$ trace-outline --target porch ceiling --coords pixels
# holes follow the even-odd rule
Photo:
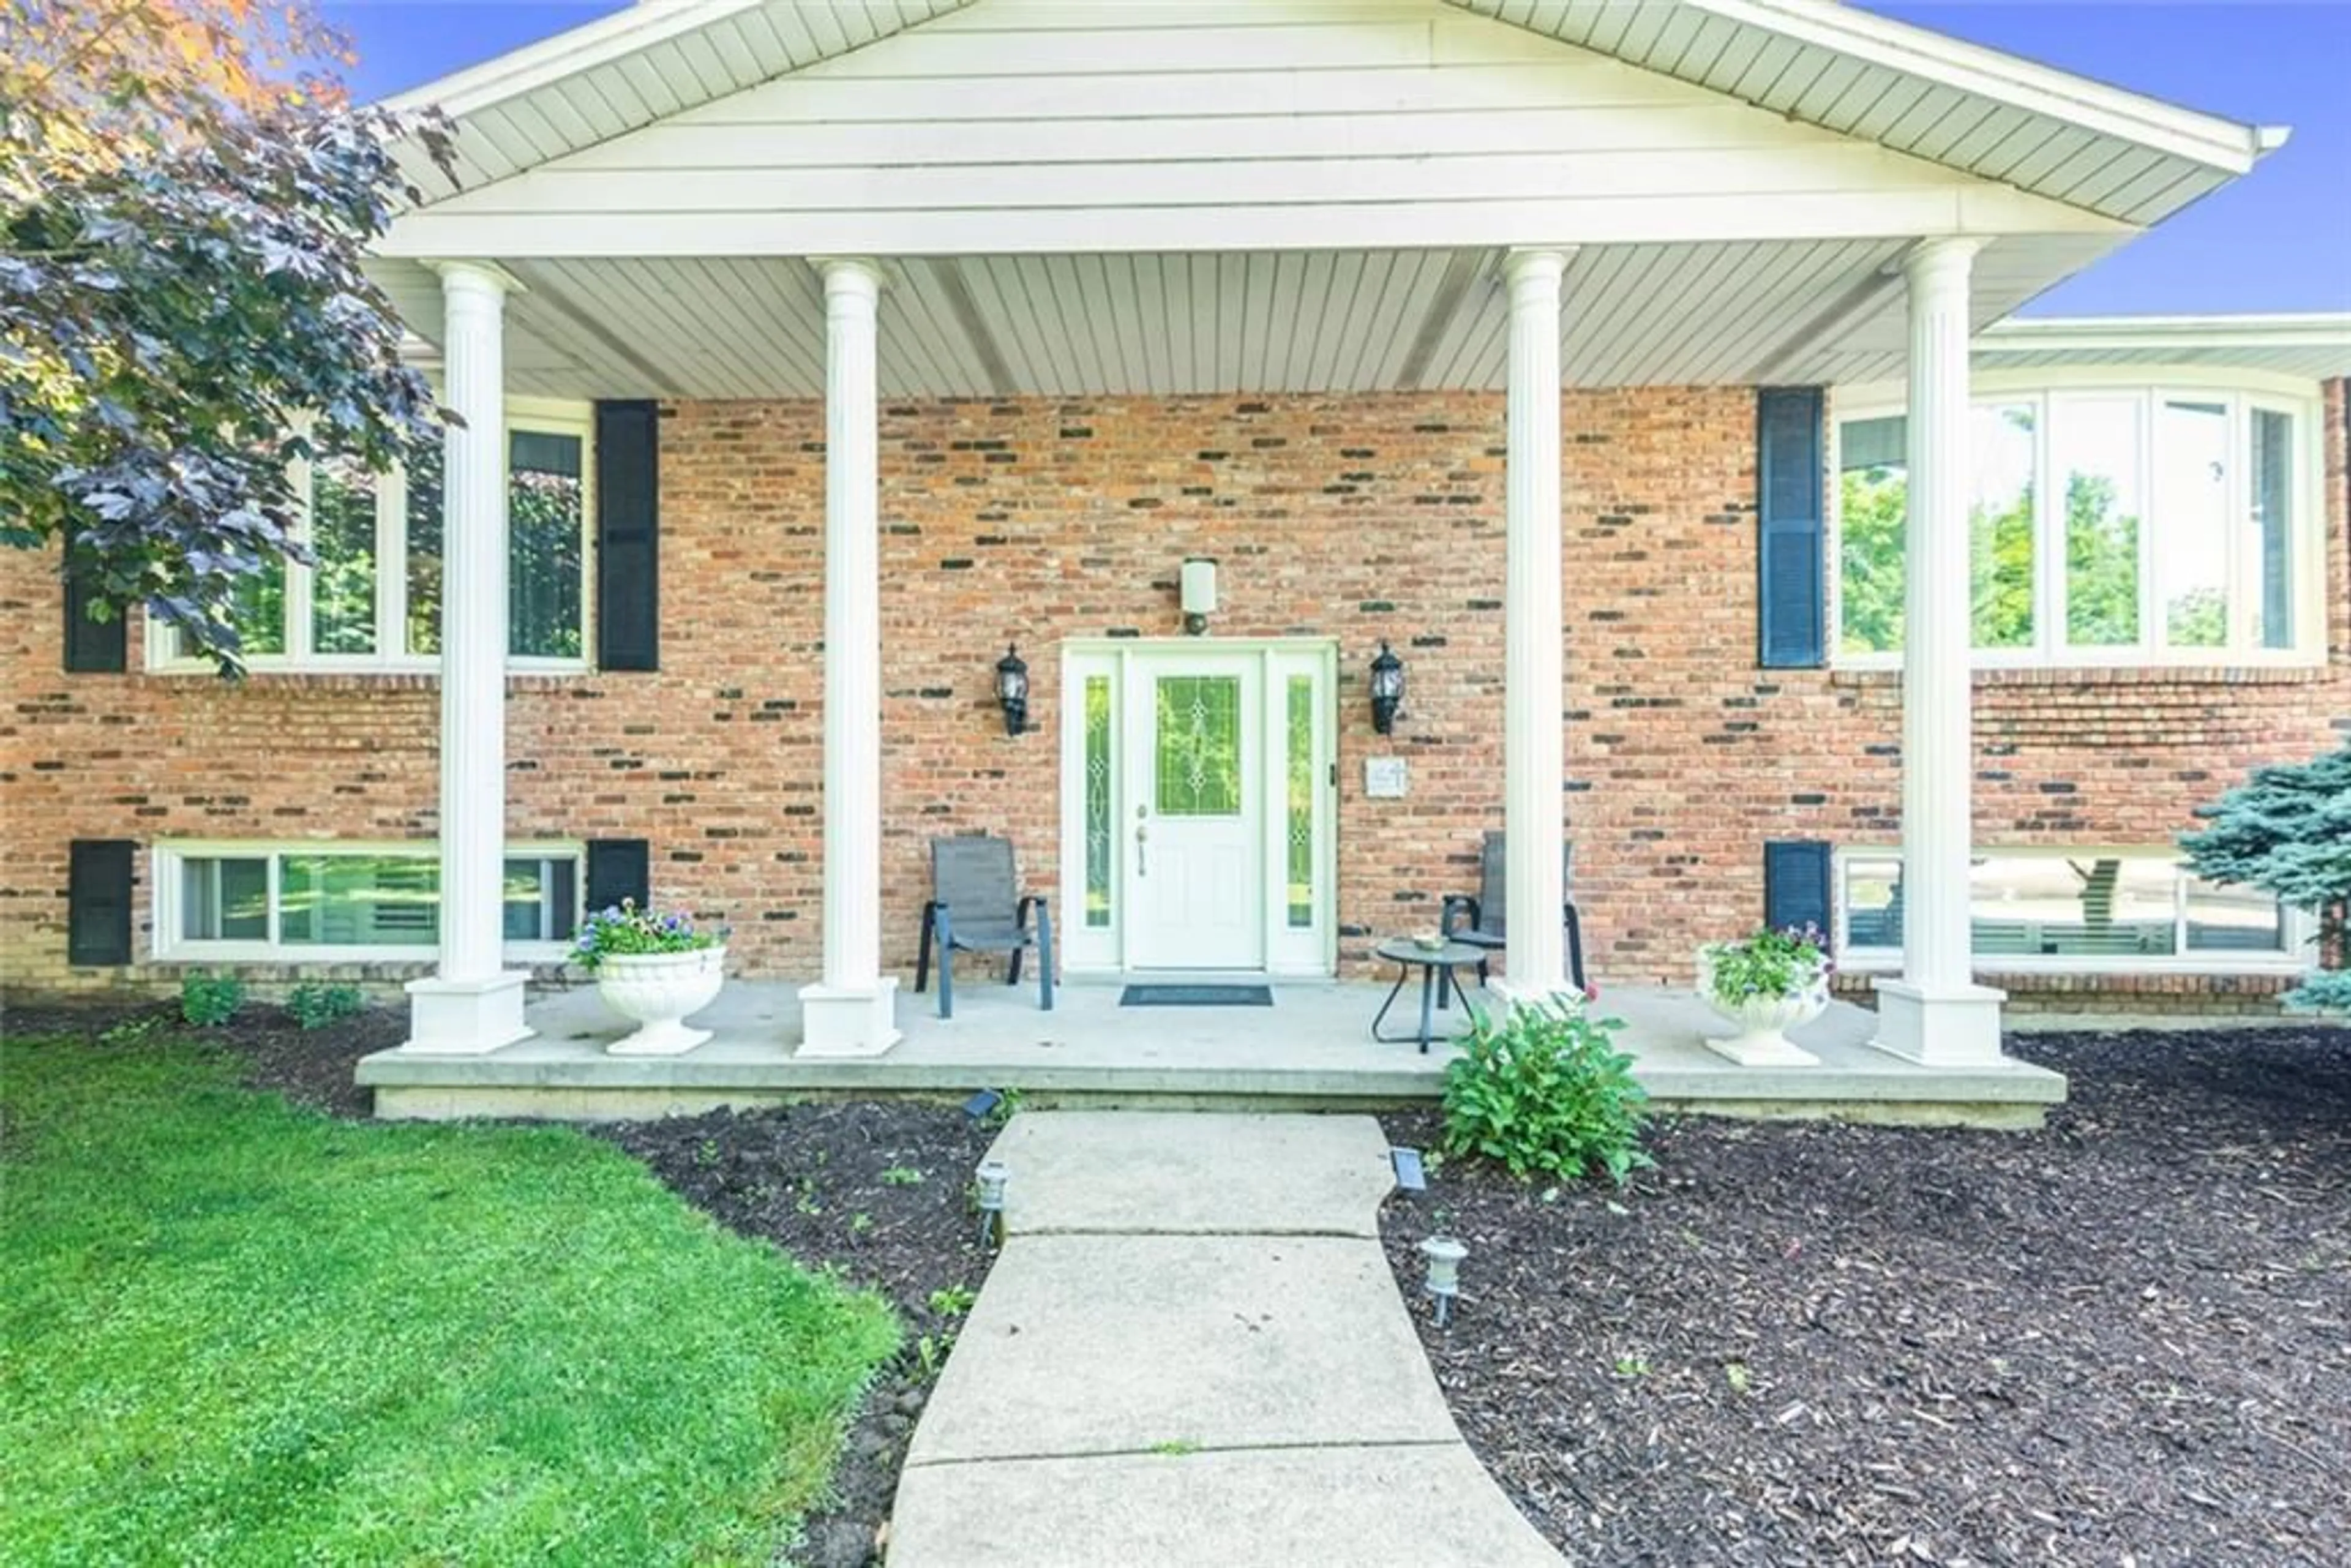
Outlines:
[[[881,388],[889,397],[1144,395],[1502,388],[1507,355],[1507,302],[1496,248],[960,256],[893,260],[881,318]],[[1588,246],[1573,255],[1562,317],[1563,382],[1572,386],[1870,381],[1898,373],[1905,350],[1898,239]],[[824,388],[824,305],[815,269],[793,257],[504,259],[524,289],[510,299],[506,371],[510,392],[553,397],[815,398]],[[1994,242],[1977,263],[1976,325],[1988,324],[2119,241],[2108,235],[2025,235]],[[438,278],[418,264],[387,259],[375,266],[414,332],[437,348],[443,340]]]

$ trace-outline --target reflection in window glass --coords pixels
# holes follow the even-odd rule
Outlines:
[[[1970,905],[1974,951],[1980,955],[2124,956],[2165,956],[2176,951],[2176,867],[2165,861],[1997,856],[1977,861],[1970,873]]]
[[[2251,483],[2257,549],[2258,592],[2254,601],[2254,641],[2261,646],[2276,650],[2293,647],[2292,536],[2294,444],[2292,417],[2282,412],[2258,408],[2252,411]]]
[[[576,862],[570,859],[509,859],[505,862],[503,935],[507,941],[567,941],[575,934],[578,900]]]
[[[286,563],[283,557],[275,557],[240,579],[231,595],[230,621],[238,632],[242,653],[246,655],[283,654],[287,650]]]
[[[2188,949],[2198,952],[2281,952],[2285,946],[2281,904],[2258,890],[2234,885],[2221,886],[2190,876],[2186,879],[2186,931]]]
[[[510,653],[524,656],[578,659],[581,653],[584,496],[581,440],[576,435],[519,430],[511,432],[508,494]]]
[[[1983,405],[1971,410],[1970,557],[1973,644],[1977,648],[2028,648],[2034,641],[2034,573],[2035,476],[2037,470],[2037,414],[2032,403]]]
[[[2228,642],[2227,599],[2230,528],[2228,494],[2230,422],[2226,403],[2165,400],[2158,409],[2156,438],[2157,530],[2152,556],[2165,643],[2173,647],[2220,647]]]
[[[2107,854],[1992,853],[1978,857],[1970,868],[1972,952],[1980,958],[2126,960],[2218,953],[2279,954],[2286,942],[2283,913],[2275,899],[2251,889],[2216,886],[2191,876],[2177,859],[2157,851]],[[1892,852],[1867,852],[1842,857],[1841,883],[1846,947],[1858,953],[1885,954],[1900,949],[1903,904],[1899,856]]]
[[[438,862],[417,856],[287,855],[280,862],[280,942],[298,946],[432,946],[438,938]]]
[[[1845,945],[1850,948],[1898,950],[1902,945],[1901,864],[1898,857],[1889,855],[1850,856],[1844,863]]]
[[[2123,398],[2081,398],[2054,402],[2051,414],[2052,471],[2064,515],[2066,643],[2078,647],[2114,647],[2134,645],[2140,638],[2139,580],[2142,452],[2140,432],[2141,400]]]
[[[1286,685],[1286,852],[1287,925],[1293,929],[1310,928],[1313,924],[1314,821],[1312,678],[1305,675],[1291,675]]]
[[[443,580],[444,450],[439,444],[431,442],[413,453],[405,470],[406,601],[404,616],[407,651],[413,655],[432,655],[439,653]]]
[[[1085,925],[1092,929],[1108,928],[1112,922],[1113,900],[1112,707],[1110,678],[1105,674],[1087,675],[1084,685]]]
[[[1904,532],[1907,497],[1907,421],[1901,416],[1846,422],[1840,429],[1839,446],[1840,648],[1845,653],[1892,653],[1902,648],[1904,604]]]
[[[310,542],[317,561],[311,572],[313,650],[323,654],[366,654],[376,651],[377,507],[375,476],[355,455],[331,454],[319,456],[312,465],[310,479]]]
[[[183,939],[263,942],[268,939],[268,880],[266,859],[197,858],[183,862],[181,933]]]

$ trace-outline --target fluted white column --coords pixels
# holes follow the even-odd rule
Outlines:
[[[1940,237],[1921,242],[1905,260],[1909,334],[1908,465],[1904,657],[1903,848],[1904,969],[1900,980],[1881,982],[1879,1045],[1922,1062],[1958,1064],[1999,1059],[1999,993],[1972,984],[1969,881],[1971,849],[1972,737],[1970,398],[1970,277],[1977,241]]]
[[[872,1055],[894,1044],[894,978],[880,975],[881,644],[879,584],[877,311],[883,274],[869,261],[838,260],[823,263],[828,329],[827,393],[823,978],[803,990],[803,1055]]]
[[[1556,249],[1511,252],[1505,265],[1510,294],[1506,468],[1505,874],[1510,923],[1504,989],[1514,998],[1549,997],[1567,989],[1561,912],[1563,897],[1562,581],[1561,437],[1562,416],[1561,311],[1566,254]]]
[[[506,972],[502,957],[505,837],[505,670],[508,636],[506,430],[503,416],[503,308],[507,280],[493,267],[449,262],[441,266],[445,324],[444,401],[463,423],[449,424],[445,435],[440,695],[440,935],[437,974],[412,985],[412,1050],[459,1053],[487,1051],[523,1037],[523,972]]]

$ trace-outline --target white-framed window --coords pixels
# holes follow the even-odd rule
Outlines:
[[[1978,965],[1991,970],[2100,971],[2157,969],[2227,972],[2295,968],[2306,963],[2311,935],[2306,919],[2255,889],[2208,883],[2191,873],[2174,849],[2160,847],[1981,849],[1970,862],[1971,948]],[[1898,848],[1851,848],[1837,853],[1836,945],[1844,965],[1855,969],[1890,969],[1899,965],[1903,915],[1902,873]]]
[[[2324,659],[2324,515],[2317,399],[2276,387],[2245,388],[2191,374],[2152,379],[2068,378],[2048,385],[1980,375],[1970,413],[1972,635],[1979,666],[2314,664]],[[1839,406],[1835,433],[1835,663],[1855,667],[1899,665],[1903,643],[1903,550],[1907,494],[1905,413],[1864,393]]]
[[[250,669],[340,673],[418,673],[437,668],[442,604],[443,467],[440,450],[428,448],[405,468],[377,475],[350,456],[328,453],[293,468],[294,487],[306,499],[297,530],[318,558],[314,567],[276,563],[246,581],[235,614]],[[510,399],[507,409],[509,668],[561,671],[585,667],[592,528],[592,410],[583,405]],[[211,672],[211,662],[187,655],[172,630],[157,625],[150,637],[149,664],[157,670]]]
[[[160,960],[317,962],[430,958],[439,941],[439,860],[434,843],[184,841],[159,844],[154,851],[154,955]],[[580,922],[583,849],[579,844],[533,843],[510,845],[505,863],[504,933],[508,957],[526,962],[560,957],[567,952]]]

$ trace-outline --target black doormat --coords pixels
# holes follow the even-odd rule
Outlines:
[[[1240,984],[1136,984],[1124,987],[1120,1002],[1121,1007],[1270,1007],[1274,1002],[1270,986]]]

